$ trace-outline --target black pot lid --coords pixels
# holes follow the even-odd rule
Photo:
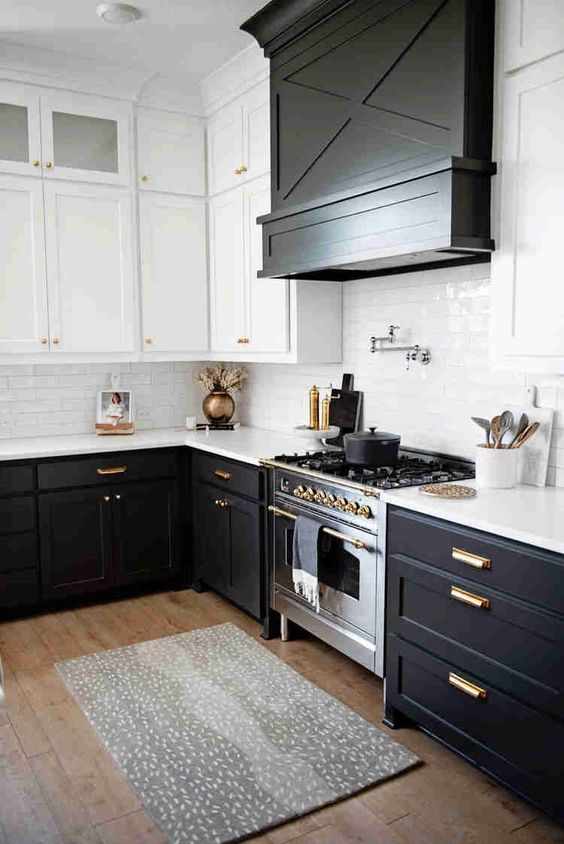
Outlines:
[[[348,441],[353,440],[359,442],[379,442],[383,444],[390,443],[400,442],[401,439],[400,435],[393,433],[376,430],[376,428],[372,427],[367,431],[363,431],[345,434],[344,439]]]

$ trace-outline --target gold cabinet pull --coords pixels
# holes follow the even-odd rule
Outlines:
[[[106,503],[110,501],[110,497],[109,495],[105,495],[103,498],[103,499]]]
[[[458,561],[479,569],[491,569],[492,563],[490,559],[470,553],[456,547],[452,547],[452,558]]]
[[[467,680],[452,672],[449,672],[448,679],[449,684],[453,686],[465,694],[476,700],[481,699],[485,699],[487,696],[487,690]]]
[[[47,345],[48,343],[48,338],[44,337],[40,338],[40,343],[43,345]]]
[[[60,341],[58,337],[54,337],[52,340],[52,343],[55,345],[59,345]]]
[[[213,474],[217,477],[223,480],[229,480],[231,477],[231,473],[223,470],[214,470]]]
[[[240,174],[246,173],[248,170],[247,166],[241,165],[240,169],[239,167]]]
[[[331,536],[353,545],[356,549],[364,549],[367,547],[365,543],[348,535],[327,527],[322,527],[321,530],[325,533]],[[267,509],[275,515],[273,516],[287,518],[293,521],[297,521],[297,516],[270,504]]]
[[[144,342],[148,345],[152,345],[153,343],[153,338],[151,337],[147,337]]]
[[[147,175],[141,175],[140,180],[143,182],[147,182],[149,178]]]
[[[472,593],[453,585],[450,590],[450,597],[468,605],[478,608],[488,609],[490,606],[490,601],[489,599]]]
[[[237,344],[245,345],[250,343],[250,339],[248,338],[242,337],[244,338],[237,338]]]
[[[34,167],[39,167],[40,165],[40,161],[38,159],[34,159],[32,163]]]
[[[49,161],[45,163],[45,167],[48,169],[51,169],[53,166],[52,162]]]
[[[117,501],[121,500],[121,495],[119,494],[117,494],[114,496]]]
[[[107,475],[122,474],[127,471],[127,466],[115,466],[117,467],[97,468],[96,471],[98,475]]]
[[[229,508],[230,504],[229,500],[223,499],[214,499],[214,504],[222,509],[226,509]]]

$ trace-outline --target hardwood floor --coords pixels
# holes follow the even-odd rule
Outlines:
[[[164,844],[164,839],[137,800],[57,674],[52,664],[75,656],[229,621],[258,638],[259,625],[212,593],[185,591],[157,594],[0,624],[0,652],[4,662],[8,712],[0,715],[0,844]],[[345,801],[250,839],[257,844],[452,844],[478,842],[489,844],[564,844],[564,829],[496,784],[416,729],[401,729],[392,735],[423,758],[424,766]],[[259,641],[291,666],[381,728],[382,683],[359,666],[318,641],[306,638],[285,643]]]

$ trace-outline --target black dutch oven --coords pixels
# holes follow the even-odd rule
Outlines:
[[[344,436],[345,458],[347,463],[355,466],[370,467],[393,466],[398,461],[398,454],[401,437],[396,434],[378,431],[371,427],[368,431],[349,433]]]

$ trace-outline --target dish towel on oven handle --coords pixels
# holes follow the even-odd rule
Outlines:
[[[293,539],[293,583],[295,593],[305,599],[319,613],[318,549],[318,540],[321,526],[318,522],[300,515],[295,523]]]

